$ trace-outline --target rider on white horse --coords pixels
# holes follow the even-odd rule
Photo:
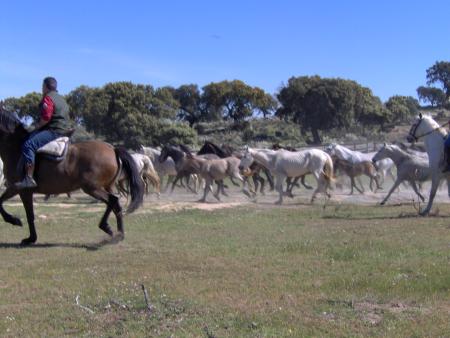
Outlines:
[[[450,132],[445,139],[444,144],[444,156],[445,162],[444,160],[445,166],[442,172],[449,172],[450,170]],[[450,124],[450,120],[448,123]]]

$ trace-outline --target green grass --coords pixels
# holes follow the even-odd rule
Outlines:
[[[202,337],[294,337],[311,336],[348,337],[384,336],[388,337],[445,336],[450,332],[448,317],[450,310],[450,239],[449,218],[440,216],[425,218],[416,217],[413,207],[328,206],[324,211],[320,206],[274,207],[251,206],[210,212],[193,210],[166,213],[158,212],[126,216],[126,240],[115,245],[99,245],[105,237],[97,227],[101,214],[93,211],[101,205],[79,203],[65,207],[41,204],[37,206],[38,246],[21,248],[14,245],[27,235],[27,230],[2,224],[0,284],[0,336],[22,336],[119,336],[142,337],[149,336]],[[146,286],[153,307],[152,314],[148,315],[141,284]],[[21,207],[9,205],[8,209],[25,218]],[[450,206],[440,205],[440,215],[450,215]],[[92,313],[75,304],[77,295],[81,305],[91,309]]]

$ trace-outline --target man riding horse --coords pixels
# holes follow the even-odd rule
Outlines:
[[[34,126],[34,131],[30,133],[29,138],[22,144],[22,154],[24,162],[25,176],[22,181],[15,184],[16,189],[25,189],[38,187],[33,177],[35,165],[35,154],[38,149],[48,143],[66,134],[70,131],[69,107],[64,98],[57,92],[57,82],[55,78],[51,77],[47,77],[43,80],[42,89],[43,97],[39,105],[40,113],[40,120]]]

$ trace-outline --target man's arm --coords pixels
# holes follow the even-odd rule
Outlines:
[[[35,125],[35,130],[38,130],[46,125],[50,120],[53,114],[54,110],[54,104],[52,100],[49,96],[45,96],[41,105],[40,113],[41,113],[40,119]]]

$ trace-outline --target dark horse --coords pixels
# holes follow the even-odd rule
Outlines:
[[[144,188],[134,161],[130,154],[123,148],[115,148],[111,145],[100,141],[88,141],[70,145],[65,158],[58,163],[38,155],[36,166],[35,176],[38,186],[33,189],[17,190],[13,184],[22,178],[22,174],[17,169],[21,154],[21,147],[28,134],[21,122],[16,116],[0,109],[0,156],[4,163],[4,171],[7,182],[7,188],[0,197],[0,213],[5,221],[14,225],[22,226],[21,220],[5,211],[2,203],[18,194],[24,206],[30,233],[29,237],[22,240],[23,245],[35,243],[37,238],[34,220],[33,193],[50,194],[56,194],[65,193],[80,189],[89,195],[105,203],[107,207],[98,227],[112,237],[113,233],[107,221],[111,211],[115,214],[120,239],[124,238],[124,231],[121,208],[118,197],[112,193],[115,182],[123,169],[130,181],[131,199],[127,212],[129,213],[137,209],[143,202]]]

